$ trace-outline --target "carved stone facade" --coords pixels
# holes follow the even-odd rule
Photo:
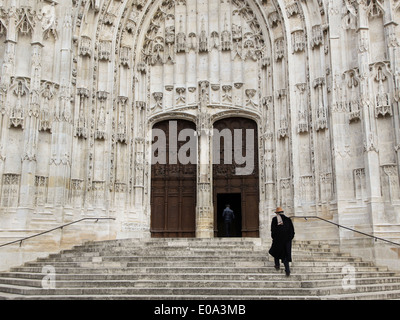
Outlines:
[[[212,125],[222,118],[243,117],[254,120],[258,126],[259,228],[261,238],[269,238],[269,224],[275,206],[284,206],[288,216],[314,215],[385,237],[400,239],[399,149],[400,49],[399,37],[400,1],[395,0],[92,0],[52,1],[1,0],[0,5],[0,183],[0,231],[25,230],[75,220],[88,216],[116,217],[111,229],[114,237],[150,237],[152,127],[157,122],[168,119],[183,119],[195,122],[198,142],[196,224],[196,236],[213,237]],[[319,239],[339,239],[350,236],[322,226],[312,234]],[[305,239],[310,235],[306,229],[295,232]]]

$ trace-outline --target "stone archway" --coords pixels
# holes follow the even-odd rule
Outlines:
[[[198,149],[196,184],[196,237],[213,237],[215,228],[212,171],[212,142],[213,120],[230,115],[245,115],[253,119],[262,119],[269,88],[265,82],[268,77],[268,65],[272,52],[268,28],[259,8],[250,1],[191,1],[163,1],[149,11],[147,15],[152,16],[150,24],[146,20],[139,35],[135,57],[136,71],[135,96],[136,106],[143,106],[142,121],[149,124],[149,119],[173,118],[175,114],[182,119],[195,118]],[[147,200],[151,208],[151,229],[153,230],[153,211],[155,210],[154,185],[155,180],[151,179]],[[257,197],[251,201],[257,208],[257,222],[259,212],[260,198],[257,190]],[[258,221],[252,232],[244,232],[244,236],[258,236]],[[160,195],[157,201],[164,201]]]

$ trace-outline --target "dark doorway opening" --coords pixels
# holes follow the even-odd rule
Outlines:
[[[217,237],[226,237],[226,232],[224,220],[222,216],[223,211],[228,203],[234,212],[235,218],[231,226],[231,230],[230,235],[232,237],[242,237],[242,222],[241,193],[217,193]]]

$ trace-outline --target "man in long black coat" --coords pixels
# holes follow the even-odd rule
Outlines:
[[[295,233],[293,224],[290,218],[286,217],[282,208],[278,207],[275,212],[278,215],[272,219],[271,228],[272,245],[268,253],[274,257],[275,267],[278,271],[280,267],[279,259],[281,259],[285,267],[285,272],[288,277],[290,274],[290,269],[289,264],[292,260],[291,253],[292,241],[294,237]]]

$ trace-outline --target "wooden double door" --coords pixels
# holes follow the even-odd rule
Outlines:
[[[214,139],[219,139],[219,161],[212,166],[212,174],[214,217],[214,237],[225,237],[225,227],[222,217],[222,212],[226,204],[230,204],[235,213],[235,220],[231,231],[231,236],[242,237],[259,237],[259,200],[257,126],[254,121],[243,118],[228,118],[214,122],[214,128],[220,132],[224,129],[228,129],[230,134],[225,130],[225,139],[232,139],[231,143],[227,143],[218,135],[214,135],[212,143],[213,147],[218,142]],[[172,164],[169,158],[171,145],[178,149],[188,142],[189,138],[183,141],[174,142],[176,135],[171,136],[171,124],[174,123],[178,132],[186,128],[195,135],[196,126],[193,122],[182,120],[171,121],[167,120],[155,124],[153,129],[159,129],[165,133],[165,150],[154,150],[154,143],[152,154],[162,151],[166,152],[166,163],[153,163],[151,167],[151,237],[195,237],[196,233],[197,167],[196,163],[182,164],[180,160]],[[247,160],[252,162],[253,170],[239,175],[236,169],[245,167],[248,163],[239,164],[234,154],[238,155],[237,143],[234,143],[235,129],[241,130],[241,155],[251,155]],[[254,133],[249,137],[253,140],[249,149],[248,137],[245,133],[247,129]],[[226,155],[231,158],[225,160]]]

